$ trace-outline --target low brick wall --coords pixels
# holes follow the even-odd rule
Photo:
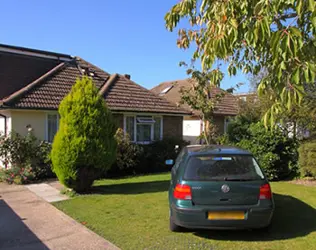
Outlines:
[[[164,116],[163,119],[163,138],[170,137],[176,137],[182,139],[183,135],[183,117],[181,116]]]

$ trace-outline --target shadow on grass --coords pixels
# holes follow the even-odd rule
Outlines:
[[[275,203],[276,207],[271,226],[268,231],[264,232],[255,230],[251,231],[241,230],[243,231],[226,231],[204,230],[193,233],[197,236],[208,239],[238,241],[268,241],[288,239],[305,236],[315,231],[316,231],[316,210],[307,204],[291,196],[276,194],[274,194]]]
[[[93,186],[91,190],[91,193],[96,194],[137,194],[148,193],[163,192],[168,190],[170,183],[170,181],[166,180],[162,181],[143,182],[135,183],[126,183],[110,185],[105,185]]]

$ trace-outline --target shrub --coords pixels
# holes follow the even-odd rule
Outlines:
[[[116,131],[115,137],[117,144],[116,161],[106,173],[106,175],[114,177],[126,175],[133,175],[137,173],[137,168],[141,160],[143,153],[143,149],[140,145],[134,144],[131,142],[129,137],[124,135],[124,131],[120,128]]]
[[[216,140],[216,144],[221,145],[228,145],[233,144],[229,141],[229,137],[228,134],[225,134],[218,136]]]
[[[178,153],[181,148],[189,144],[189,143],[178,138],[174,137],[169,137],[159,141],[154,142],[148,145],[143,145],[144,151],[143,158],[141,162],[141,173],[154,173],[161,172],[170,171],[171,166],[165,165],[165,160],[170,159],[176,159]],[[179,150],[175,150],[175,145],[179,145]]]
[[[26,135],[27,136],[22,136],[16,132],[12,132],[9,136],[1,136],[0,153],[2,160],[5,165],[15,165],[20,166],[27,163],[31,163],[36,157],[37,148],[36,147],[36,139],[31,132]]]
[[[117,157],[116,161],[112,166],[102,177],[115,177],[140,174],[144,174],[162,172],[169,171],[170,167],[165,165],[165,160],[170,159],[175,159],[179,151],[184,146],[189,144],[189,143],[177,138],[167,138],[160,141],[153,142],[152,144],[144,145],[135,144],[130,141],[128,137],[125,137],[123,132],[120,128],[115,135],[118,144],[117,151]],[[175,145],[179,145],[179,149],[175,150]]]
[[[51,148],[52,148],[50,143],[43,141],[42,141],[38,144],[37,148],[35,165],[34,163],[32,166],[35,177],[35,179],[40,180],[46,179],[48,178],[52,178],[56,177],[55,173],[52,170],[52,163],[50,157]]]
[[[29,183],[33,181],[35,177],[31,166],[29,165],[27,165],[24,167],[20,165],[16,165],[18,166],[12,166],[11,168],[7,169],[2,169],[1,172],[0,176],[1,180],[10,184],[14,183],[19,185],[21,184],[25,184]]]
[[[116,141],[114,137],[116,129],[116,125],[110,112],[102,96],[99,95],[98,90],[93,83],[91,78],[83,77],[82,79],[78,79],[68,95],[62,101],[59,107],[60,121],[60,127],[54,139],[52,147],[51,157],[53,165],[53,170],[62,184],[79,192],[87,191],[92,185],[94,181],[100,174],[104,170],[109,169],[115,160],[116,150]]]
[[[293,139],[288,137],[279,129],[267,130],[261,122],[257,122],[259,123],[251,124],[247,133],[251,136],[243,139],[235,145],[248,150],[254,154],[260,165],[264,170],[268,178],[272,180],[276,180],[283,179],[287,177],[291,174],[294,169],[289,168],[296,165],[295,164],[297,161],[297,142]]]
[[[240,116],[242,115],[235,117],[233,121],[228,125],[228,129],[227,134],[229,142],[233,143],[237,143],[244,139],[249,139],[251,136],[249,129],[249,127],[252,123],[252,120],[247,118],[246,116]]]
[[[28,166],[32,169],[34,179],[38,180],[51,177],[55,177],[51,169],[51,164],[49,159],[49,155],[51,148],[49,143],[40,141],[30,132],[26,136],[22,136],[16,132],[12,132],[9,136],[2,136],[0,140],[1,140],[0,149],[0,155],[2,159],[3,164],[17,168],[24,169]]]
[[[299,148],[299,166],[301,173],[303,177],[316,177],[316,139],[312,139],[314,140],[307,141],[301,144]]]

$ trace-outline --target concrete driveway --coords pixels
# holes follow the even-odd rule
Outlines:
[[[26,188],[22,186],[8,185],[0,182],[0,249],[30,249],[34,250],[41,249],[118,249],[118,248],[63,213],[50,204],[43,200]]]

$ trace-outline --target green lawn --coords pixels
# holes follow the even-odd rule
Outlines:
[[[316,188],[282,182],[272,183],[276,205],[276,210],[271,230],[269,233],[250,231],[190,231],[182,233],[171,233],[168,228],[168,210],[167,191],[169,184],[169,174],[162,174],[116,180],[104,180],[96,182],[93,190],[93,194],[80,196],[70,200],[55,203],[55,206],[119,247],[123,249],[250,249],[316,249]]]

